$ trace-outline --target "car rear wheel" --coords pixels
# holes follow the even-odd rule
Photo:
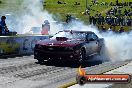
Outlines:
[[[84,62],[86,59],[86,54],[85,49],[81,48],[83,49],[80,49],[80,53],[79,60],[79,64],[85,63]]]

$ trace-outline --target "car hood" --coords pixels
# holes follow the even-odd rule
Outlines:
[[[38,41],[38,43],[37,44],[49,46],[75,46],[84,42],[84,40],[78,39],[69,39],[65,40],[61,41],[63,40],[60,41],[56,39],[46,39],[44,40]]]

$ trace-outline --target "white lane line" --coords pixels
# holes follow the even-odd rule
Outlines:
[[[81,86],[78,84],[75,85],[67,88],[106,88],[112,85],[113,84],[86,84],[82,86]]]
[[[107,74],[132,74],[132,62],[131,62],[126,65],[119,68],[118,68],[106,73]]]

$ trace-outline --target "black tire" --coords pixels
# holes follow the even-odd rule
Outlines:
[[[79,64],[83,64],[86,59],[86,54],[85,49],[81,48],[83,49],[80,49],[80,53],[79,60]]]

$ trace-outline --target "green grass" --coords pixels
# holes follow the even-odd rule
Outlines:
[[[78,18],[83,21],[85,22],[83,23],[89,24],[88,15],[81,14],[83,13],[81,12],[85,12],[86,8],[86,0],[50,0],[46,0],[44,1],[47,3],[43,4],[47,6],[44,6],[44,9],[48,10],[49,12],[57,16],[57,18],[60,18],[60,20],[65,21],[66,17],[66,14],[70,14]],[[103,5],[101,6],[99,3],[98,5],[94,5],[90,8],[93,10],[90,11],[90,15],[95,16],[93,15],[97,14],[97,11],[103,15],[104,17],[105,15],[105,14],[109,9],[113,8],[113,6],[109,6]],[[106,2],[109,3],[111,2],[116,3],[115,1],[117,0],[99,0],[98,1],[98,3]],[[67,4],[57,4],[57,1],[63,1]],[[88,2],[87,4],[88,6],[93,4],[90,2],[93,0],[87,0]],[[127,7],[127,6],[122,8],[122,12],[124,12],[125,9],[131,9]],[[75,5],[74,5],[76,1],[80,3],[81,4],[77,6]],[[125,0],[123,1],[130,2],[130,0],[129,0]],[[122,0],[118,0],[120,2],[122,2]],[[130,27],[126,27],[124,28],[128,28]]]
[[[89,24],[88,15],[85,15],[81,13],[84,12],[86,9],[86,0],[44,0],[46,3],[44,7],[44,9],[48,11],[50,13],[54,14],[54,17],[55,19],[58,18],[60,19],[58,20],[65,21],[67,13],[68,14],[70,14],[78,18],[82,21],[84,21],[85,24]],[[20,7],[23,1],[24,0],[0,0],[1,1],[0,6],[0,13],[1,13],[0,15],[3,14],[10,12],[11,12],[18,14],[22,14],[19,12],[21,12],[25,9],[21,10],[23,9]],[[111,8],[113,7],[109,6],[100,6],[100,4],[96,5],[95,5],[91,7],[92,11],[91,10],[90,15],[94,16],[97,12],[98,10],[101,14],[102,13],[103,16],[105,16],[105,13]],[[104,2],[108,2],[108,3],[112,1],[113,2],[115,3],[116,0],[98,0],[99,3]],[[67,4],[57,4],[57,1],[63,1]],[[87,4],[88,6],[92,4],[91,1],[93,0],[87,0],[88,2]],[[74,5],[76,1],[80,3],[81,4],[77,6],[75,5]],[[124,9],[129,9],[128,7],[124,7],[123,9],[122,7],[122,11],[123,13]],[[125,0],[123,1],[130,2],[130,0],[129,0]],[[122,0],[119,0],[119,2],[122,2]]]
[[[45,6],[46,5],[47,6],[43,7],[51,13],[61,16],[61,19],[64,20],[66,14],[68,13],[81,19],[85,21],[87,21],[88,16],[86,15],[81,14],[82,11],[83,13],[86,9],[86,0],[61,0],[59,1],[63,1],[67,4],[57,4],[57,1],[59,0],[45,0],[46,2]],[[112,7],[110,6],[101,6],[98,4],[99,5],[95,5],[91,7],[93,10],[95,10],[95,11],[91,11],[91,15],[95,15],[97,13],[96,11],[98,11],[104,15],[106,11],[110,9]],[[99,3],[104,2],[102,1],[108,2],[108,3],[112,1],[113,2],[115,2],[115,0],[106,0],[108,1],[104,0],[98,0]],[[80,2],[80,5],[78,6],[74,5],[76,1]],[[92,0],[87,0],[88,2],[87,6],[88,4],[88,6],[92,4],[91,1]],[[126,7],[124,7],[124,9],[129,9]],[[119,2],[122,2],[122,0],[119,0]],[[130,1],[128,0],[123,0],[126,1]]]
[[[49,12],[54,14],[58,16],[60,16],[60,20],[64,20],[63,21],[67,18],[65,18],[66,14],[70,14],[77,17],[77,18],[81,18],[82,20],[86,18],[87,18],[87,16],[83,16],[82,18],[81,13],[81,12],[85,10],[86,6],[85,4],[84,6],[85,0],[81,0],[80,4],[81,2],[81,5],[79,6],[75,6],[74,3],[75,0],[65,0],[66,4],[57,4],[57,1],[59,0],[46,0],[46,2],[47,2],[45,7],[44,8],[49,11]]]
[[[9,13],[13,13],[18,15],[22,14],[19,12],[24,11],[20,8],[22,8],[21,5],[23,0],[0,0],[1,1],[0,6],[0,15],[1,15]]]

